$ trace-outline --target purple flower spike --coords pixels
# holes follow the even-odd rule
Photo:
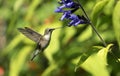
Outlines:
[[[88,24],[88,23],[87,19],[83,16],[82,16],[71,14],[72,15],[68,18],[71,20],[72,20],[69,24],[69,26],[73,25],[76,26],[79,24]]]
[[[58,8],[62,9],[66,7],[66,6],[67,5],[63,5]]]
[[[66,1],[68,2],[63,2],[63,6],[62,4],[61,9],[64,8],[78,8],[79,6],[80,5],[72,1]]]
[[[74,25],[72,26],[76,26],[80,24],[88,24],[89,22],[90,21],[83,16],[75,15],[74,12],[78,10],[80,8],[80,4],[77,3],[71,0],[61,0],[61,2],[58,2],[62,5],[56,9],[55,12],[59,13],[63,13],[62,17],[59,19],[62,20],[66,19],[70,20],[69,24],[67,25],[71,26]],[[64,8],[67,8],[71,10],[64,10]]]
[[[82,23],[81,22],[80,20],[74,24],[76,26]]]
[[[74,15],[76,14],[71,14],[69,18],[71,20],[78,19],[78,16]]]
[[[80,24],[84,24],[85,22],[82,20],[72,20],[69,24],[69,26],[73,25],[76,26]]]
[[[62,5],[63,4],[66,4],[74,1],[70,0],[61,0]]]
[[[72,8],[70,7],[74,6],[75,3],[74,2],[70,2],[66,4],[67,9],[68,8]]]
[[[84,24],[88,23],[83,20],[79,20],[79,21],[75,23],[75,27],[76,26],[80,24]]]
[[[58,7],[55,11],[57,13],[62,13],[64,11]]]
[[[79,8],[80,5],[74,2],[71,2],[66,4],[66,8]]]
[[[71,13],[71,11],[64,11],[63,15],[60,20],[64,20],[65,18],[69,18]]]
[[[68,25],[70,26],[75,24],[76,23],[73,19]]]
[[[73,20],[68,24],[71,25],[78,25],[80,22],[80,20],[76,15],[72,14],[72,16],[68,19]]]
[[[80,20],[79,19],[76,15],[73,14],[72,13],[68,19],[72,20],[69,24],[69,25],[73,25]]]

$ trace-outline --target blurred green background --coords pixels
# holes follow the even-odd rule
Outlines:
[[[93,31],[90,26],[91,25],[81,25],[74,27],[67,27],[60,29],[54,31],[52,35],[51,43],[45,51],[35,58],[33,62],[29,62],[31,55],[35,49],[36,45],[34,42],[27,38],[19,32],[18,32],[17,28],[29,27],[42,34],[43,34],[45,29],[51,27],[59,27],[65,25],[66,27],[67,23],[59,21],[59,18],[63,15],[61,14],[55,13],[54,11],[59,5],[56,0],[0,0],[0,76],[120,76],[120,63],[116,61],[115,57],[110,54],[109,51],[111,50],[114,54],[115,56],[120,57],[120,1],[118,0],[80,0],[81,3],[86,12],[97,29],[108,45],[107,47],[103,47],[102,43],[97,36]],[[82,13],[78,12],[76,13],[80,14]]]

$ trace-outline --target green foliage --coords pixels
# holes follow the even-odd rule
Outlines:
[[[117,9],[120,8],[120,1],[118,1],[114,9],[113,16],[113,25],[116,38],[118,42],[120,48],[120,32],[119,34],[120,30],[120,13],[119,15],[120,11],[120,10]]]
[[[104,0],[97,2],[94,7],[92,13],[92,21],[95,26],[97,22],[97,19],[99,15],[102,11],[104,7],[107,3],[109,0]]]
[[[10,62],[10,67],[9,76],[19,76],[19,74],[21,70],[25,64],[25,61],[28,54],[29,56],[29,54],[31,47],[27,46],[29,47],[25,47],[19,50],[21,51],[16,55],[18,56],[14,55],[12,56]],[[27,62],[26,61],[26,63],[27,63]]]
[[[81,65],[80,66],[85,69],[85,70],[89,72],[94,76],[109,76],[109,72],[106,66],[108,65],[107,62],[107,52],[108,54],[110,47],[113,45],[112,44],[108,45],[106,48],[102,48],[101,50],[98,50],[100,51],[96,53],[91,55],[92,56],[88,56],[90,57]],[[102,62],[102,63],[101,64],[101,62]],[[97,68],[96,69],[96,67],[97,67]],[[99,68],[99,69],[98,70],[98,68]],[[100,73],[99,74],[99,72],[100,72]]]
[[[103,38],[108,44],[106,47],[103,47],[102,43],[98,38],[96,34],[92,32],[91,26],[87,25],[81,25],[74,27],[66,27],[59,29],[58,29],[53,32],[50,44],[45,50],[45,51],[38,56],[37,56],[33,62],[29,62],[29,60],[36,46],[35,43],[30,40],[20,33],[17,29],[18,27],[22,27],[22,28],[26,26],[31,28],[40,33],[43,34],[45,29],[51,27],[57,27],[64,26],[68,25],[64,22],[63,23],[59,21],[61,14],[57,14],[53,12],[58,5],[56,0],[22,0],[10,0],[12,1],[4,0],[0,0],[0,54],[0,68],[2,67],[5,72],[4,76],[119,76],[120,69],[120,63],[115,61],[117,60],[108,52],[112,51],[116,57],[120,57],[119,55],[120,53],[119,46],[120,48],[120,9],[119,11],[120,5],[120,1],[114,0],[80,0],[81,3],[86,12],[90,18],[91,21],[100,33]],[[3,46],[5,47],[1,47],[1,45]]]

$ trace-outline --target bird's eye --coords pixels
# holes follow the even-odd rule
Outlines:
[[[51,29],[48,30],[51,31]]]

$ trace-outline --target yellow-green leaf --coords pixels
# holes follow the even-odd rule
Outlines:
[[[101,12],[108,2],[110,0],[101,0],[103,1],[99,1],[98,4],[97,2],[93,9],[92,14],[92,21],[94,25],[96,25],[98,16]]]
[[[11,42],[9,44],[9,46],[8,44],[4,50],[6,51],[3,51],[2,55],[5,55],[11,52],[20,42],[23,38],[21,35],[16,36],[12,41],[11,39]]]
[[[109,72],[106,66],[107,64],[107,52],[108,54],[110,47],[113,45],[111,44],[107,46],[108,47],[102,48],[102,49],[97,52],[99,53],[93,54],[89,57],[88,58],[84,63],[80,65],[80,66],[88,72],[92,74],[92,76],[109,76]]]
[[[114,8],[115,0],[109,0],[108,4],[106,5],[104,9],[104,13],[107,15],[111,15],[113,12],[113,10],[110,10]]]
[[[115,35],[119,45],[119,49],[120,47],[120,1],[118,1],[114,9],[113,14],[113,24]]]
[[[35,10],[37,7],[42,1],[43,0],[32,0],[32,2],[28,9],[26,17],[26,20],[30,20],[31,19],[33,15]]]
[[[29,54],[31,50],[31,47],[28,46],[20,50],[20,52],[16,55],[12,56],[12,57],[10,61],[10,67],[9,76],[19,76],[19,74],[21,70],[24,66],[24,65],[26,58]]]

